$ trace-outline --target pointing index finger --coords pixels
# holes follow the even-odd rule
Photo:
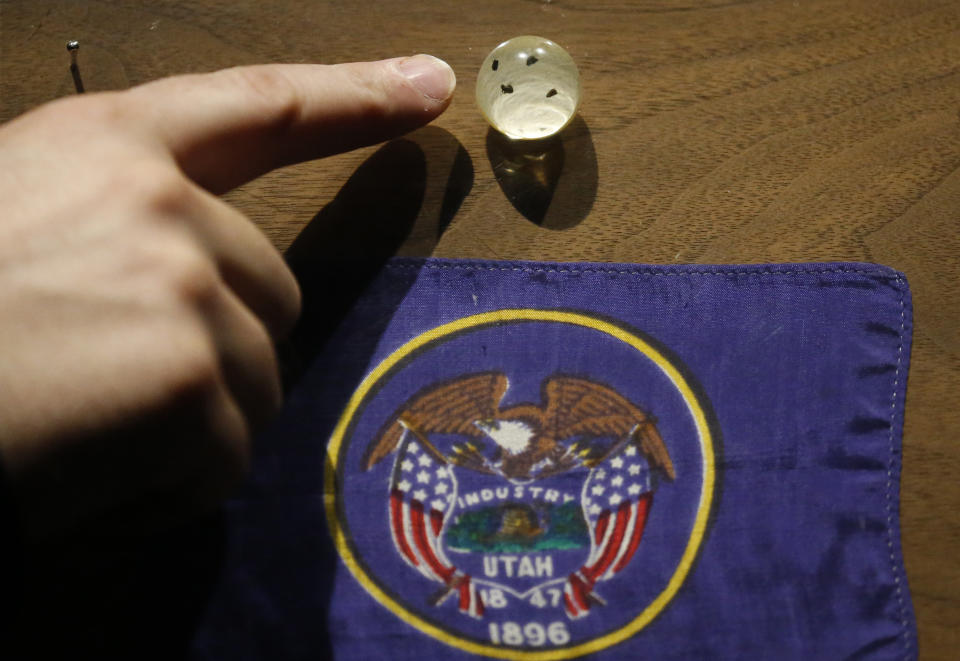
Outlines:
[[[428,123],[448,106],[457,80],[451,68],[441,60],[426,54],[373,62],[327,65],[259,65],[164,79],[135,88],[124,94],[136,106],[137,116],[148,117],[149,129],[157,135],[187,175],[209,190],[220,193],[278,167],[383,141]]]

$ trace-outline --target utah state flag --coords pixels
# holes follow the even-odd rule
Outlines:
[[[252,483],[228,508],[227,564],[193,652],[195,658],[499,659],[900,659],[916,657],[915,628],[900,549],[898,518],[900,446],[911,329],[910,295],[903,274],[871,264],[664,266],[426,260],[392,260],[303,360],[303,371],[278,422],[258,441]]]

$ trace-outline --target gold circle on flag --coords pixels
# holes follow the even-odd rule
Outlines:
[[[381,604],[406,623],[442,642],[467,652],[516,661],[555,661],[597,652],[628,639],[649,624],[675,596],[690,571],[704,538],[714,497],[715,471],[714,435],[703,404],[679,368],[649,342],[616,323],[581,312],[538,309],[502,309],[461,318],[436,327],[411,339],[378,364],[363,380],[350,399],[334,430],[328,445],[324,487],[325,506],[331,534],[342,560],[359,583]],[[338,517],[338,499],[336,474],[339,451],[356,415],[369,395],[379,390],[377,386],[408,358],[432,344],[445,341],[464,331],[512,322],[550,322],[585,327],[608,335],[637,350],[656,365],[680,393],[693,419],[701,448],[703,477],[698,504],[690,536],[676,568],[663,591],[629,622],[615,631],[571,646],[547,650],[518,649],[486,644],[460,638],[413,613],[381,588],[367,573],[350,548],[345,531]]]

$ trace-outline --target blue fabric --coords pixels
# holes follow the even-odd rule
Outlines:
[[[220,582],[193,647],[196,659],[462,659],[482,655],[516,659],[589,658],[726,659],[915,659],[915,624],[901,555],[899,525],[900,446],[911,331],[910,293],[903,274],[881,266],[854,263],[736,266],[654,266],[428,260],[391,260],[308,363],[279,420],[258,441],[251,484],[228,508],[226,558]],[[503,377],[510,384],[484,423],[468,402]],[[459,415],[465,421],[459,432],[441,428]],[[518,438],[535,427],[538,435],[521,449]],[[655,453],[658,436],[671,466]]]

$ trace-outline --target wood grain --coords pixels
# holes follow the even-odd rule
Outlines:
[[[300,0],[252,2],[4,0],[0,6],[0,120],[72,91],[64,44],[69,39],[81,40],[81,67],[88,90],[120,88],[166,75],[257,62],[335,62],[428,52],[448,60],[460,76],[455,102],[432,128],[409,136],[425,155],[424,200],[398,253],[464,257],[653,262],[877,261],[906,271],[913,288],[916,326],[908,397],[902,507],[906,563],[919,623],[923,659],[953,659],[960,644],[960,456],[955,449],[960,423],[960,241],[957,230],[960,196],[960,3],[919,0],[828,0],[728,2],[712,0],[487,1],[467,4],[437,1],[319,2]],[[551,37],[566,47],[580,66],[585,92],[579,120],[551,157],[563,166],[543,173],[548,191],[513,204],[490,156],[503,159],[473,103],[476,70],[486,53],[504,38],[527,33]],[[371,148],[273,173],[227,195],[283,249],[337,195],[344,183],[375,151]]]

